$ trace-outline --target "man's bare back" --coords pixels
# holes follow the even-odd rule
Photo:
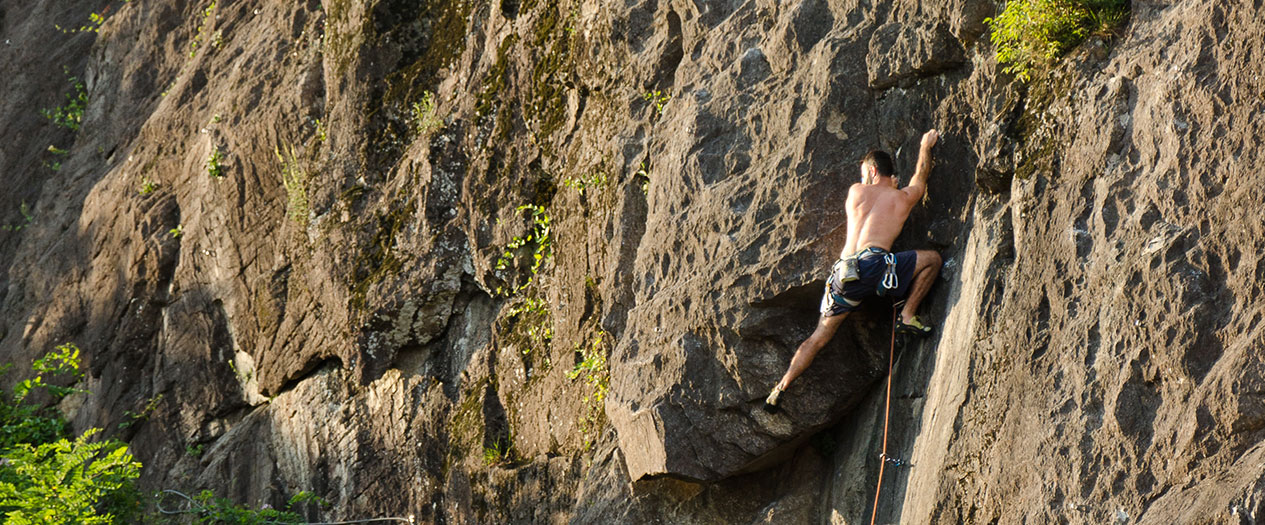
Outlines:
[[[896,180],[891,177],[880,177],[874,166],[865,164],[861,166],[862,182],[851,185],[846,205],[848,221],[848,234],[843,255],[851,255],[870,247],[874,247],[889,250],[899,234],[913,207],[926,194],[926,182],[929,175],[931,158],[929,152],[940,136],[936,130],[930,130],[921,138],[920,155],[914,176],[907,187],[898,189]]]
[[[846,205],[848,221],[848,232],[847,241],[843,253],[848,256],[866,248],[873,247],[889,250],[898,236],[916,201],[907,192],[888,186],[858,183],[851,187]]]

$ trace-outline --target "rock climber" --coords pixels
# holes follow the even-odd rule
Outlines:
[[[900,188],[891,157],[883,151],[873,150],[864,156],[860,164],[861,182],[851,185],[846,202],[848,232],[845,246],[828,279],[820,308],[821,316],[813,334],[798,347],[785,374],[766,399],[765,409],[776,410],[779,396],[810,364],[818,352],[833,336],[845,318],[867,298],[876,295],[887,296],[904,303],[896,327],[898,333],[920,336],[928,336],[934,327],[915,316],[917,308],[938,275],[943,260],[937,252],[929,250],[911,250],[892,254],[890,250],[912,209],[925,196],[932,163],[931,151],[939,137],[938,131],[931,129],[922,136],[916,170],[908,186]]]

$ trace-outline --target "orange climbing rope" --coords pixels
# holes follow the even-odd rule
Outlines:
[[[884,424],[883,429],[882,452],[880,456],[880,467],[872,513],[871,521],[871,525],[875,525],[876,521],[879,499],[885,467],[888,460],[887,455],[888,427],[890,408],[890,399],[892,383],[892,373],[894,361],[894,348],[896,333],[896,324],[899,307],[899,303],[893,309],[892,333],[891,344],[889,351],[889,365],[887,377],[887,388],[884,412]]]

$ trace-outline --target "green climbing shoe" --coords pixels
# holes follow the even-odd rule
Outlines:
[[[898,320],[896,326],[896,333],[904,335],[912,335],[920,337],[925,337],[930,335],[933,331],[933,327],[929,324],[924,323],[915,315],[908,324]]]

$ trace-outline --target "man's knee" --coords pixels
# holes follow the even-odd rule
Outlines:
[[[942,258],[938,252],[930,250],[917,250],[918,262],[918,266],[931,269],[938,272],[941,267],[943,262]]]

